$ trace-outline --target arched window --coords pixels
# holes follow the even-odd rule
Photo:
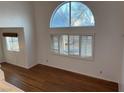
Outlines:
[[[50,28],[56,28],[71,27],[84,27],[91,26],[95,26],[95,22],[93,14],[91,10],[84,4],[80,2],[65,2],[63,3],[56,8],[52,15],[50,22]]]

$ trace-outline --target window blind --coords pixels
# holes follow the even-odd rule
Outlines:
[[[3,36],[6,37],[18,37],[18,34],[16,33],[3,33]]]

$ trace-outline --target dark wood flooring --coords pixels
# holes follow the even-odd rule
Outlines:
[[[78,92],[89,91],[87,92],[98,91],[100,92],[105,91],[118,91],[118,84],[113,82],[103,80],[90,77],[83,75],[78,74],[66,71],[55,68],[50,67],[42,65],[39,65],[41,64],[35,66],[30,69],[26,69],[16,66],[6,63],[2,63],[2,68],[5,73],[5,75],[6,81],[10,83],[27,92],[39,92],[37,91],[44,92],[63,92],[61,91],[70,92]]]

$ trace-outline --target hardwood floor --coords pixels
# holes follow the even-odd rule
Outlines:
[[[35,66],[30,69],[26,69],[16,66],[6,63],[2,63],[2,68],[5,73],[5,75],[6,81],[14,85],[27,92],[39,92],[37,91],[44,92],[56,92],[54,91],[60,92],[64,91],[69,92],[67,91],[72,92],[77,91],[75,92],[92,91],[118,91],[118,84],[113,82],[103,80],[90,77],[83,75],[78,74],[66,71],[55,68],[50,67],[42,65],[39,65],[41,64]]]

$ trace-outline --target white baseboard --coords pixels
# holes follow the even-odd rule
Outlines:
[[[35,63],[33,64],[32,64],[26,67],[26,69],[29,69],[33,67],[39,63]]]
[[[121,81],[118,86],[119,88],[119,92],[124,92],[124,85]]]

